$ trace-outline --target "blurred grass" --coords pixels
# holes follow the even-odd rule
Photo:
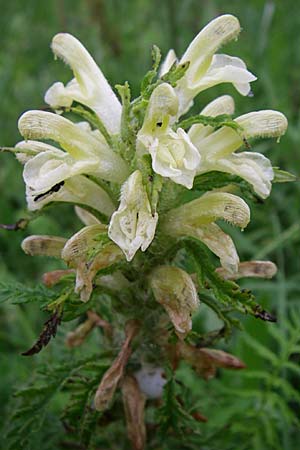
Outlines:
[[[279,109],[289,118],[289,129],[279,145],[267,140],[259,142],[255,148],[272,159],[273,165],[300,175],[300,3],[293,0],[277,1],[250,0],[246,3],[239,0],[111,0],[107,2],[100,0],[61,0],[46,2],[35,0],[16,0],[9,2],[0,0],[0,133],[1,145],[12,146],[20,139],[17,128],[17,119],[23,111],[43,107],[43,93],[56,80],[69,81],[72,72],[60,62],[55,62],[49,46],[53,35],[61,31],[67,31],[78,37],[93,55],[112,85],[129,80],[134,94],[138,93],[139,81],[150,65],[150,50],[153,43],[159,46],[165,55],[170,46],[180,55],[193,37],[211,18],[223,13],[231,13],[239,17],[243,30],[239,40],[226,46],[224,52],[241,57],[259,78],[253,85],[254,98],[244,98],[238,95],[230,85],[223,85],[205,92],[198,97],[195,107],[196,112],[210,100],[223,93],[231,93],[236,101],[237,114],[260,109]],[[275,281],[255,282],[247,281],[246,286],[252,288],[264,305],[278,313],[279,324],[262,324],[252,319],[245,319],[245,327],[250,333],[267,343],[269,338],[265,327],[281,327],[291,304],[298,307],[300,286],[300,183],[287,185],[275,185],[271,197],[262,205],[252,206],[252,222],[244,233],[229,228],[235,240],[242,260],[250,258],[273,259],[280,269]],[[18,354],[31,344],[42,322],[41,314],[33,308],[11,307],[1,307],[0,324],[0,342],[2,353],[0,364],[0,404],[5,405],[15,384],[23,383],[40,359],[22,359]],[[26,231],[17,233],[0,231],[0,280],[37,282],[43,272],[57,267],[56,261],[25,256],[19,247],[24,236],[35,233],[61,234],[66,237],[79,227],[72,214],[72,208],[59,207],[31,224]],[[21,167],[11,155],[1,154],[0,177],[0,223],[13,223],[25,211],[24,189]],[[260,365],[248,352],[246,359],[254,366]],[[245,353],[242,347],[238,352]]]

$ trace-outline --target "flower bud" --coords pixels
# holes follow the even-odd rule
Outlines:
[[[191,315],[199,306],[199,300],[195,286],[191,278],[186,272],[179,268],[170,266],[161,266],[153,270],[150,276],[150,284],[156,301],[164,307],[168,314],[180,338],[183,337],[192,329],[192,322]]]
[[[244,261],[246,262],[239,263],[237,272],[233,274],[228,271],[222,267],[216,269],[216,271],[222,278],[230,280],[236,280],[240,278],[248,277],[263,278],[267,278],[267,279],[271,278],[275,275],[277,271],[277,267],[273,262],[269,261]]]
[[[86,226],[69,239],[64,246],[62,253],[62,257],[70,267],[76,269],[76,285],[75,292],[80,292],[82,301],[87,301],[89,298],[93,289],[92,282],[97,272],[101,269],[109,266],[122,258],[122,253],[119,248],[108,240],[107,233],[107,227],[102,224]]]
[[[62,250],[67,240],[63,238],[55,236],[39,235],[33,235],[28,237],[23,240],[21,246],[24,252],[29,255],[34,256],[50,256],[60,258]]]

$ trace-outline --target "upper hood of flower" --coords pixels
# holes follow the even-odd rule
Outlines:
[[[53,39],[51,47],[55,55],[62,59],[65,63],[69,65],[73,71],[75,77],[65,86],[60,82],[54,83],[45,94],[45,102],[55,109],[59,109],[62,107],[69,107],[75,101],[83,104],[94,110],[110,134],[120,133],[121,109],[121,105],[119,101],[99,68],[93,59],[81,43],[73,36],[67,33],[58,33]]]

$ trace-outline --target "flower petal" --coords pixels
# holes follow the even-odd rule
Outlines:
[[[84,173],[92,173],[97,171],[97,159],[92,159],[76,160],[66,153],[61,151],[59,155],[57,152],[48,151],[38,154],[29,160],[25,165],[23,173],[23,177],[26,184],[35,191],[36,195],[46,192],[71,177]]]
[[[60,258],[62,250],[67,240],[63,238],[55,236],[41,235],[33,235],[28,237],[23,240],[21,246],[24,252],[32,256],[50,256]]]
[[[83,228],[69,239],[66,243],[61,254],[62,259],[67,263],[69,267],[76,269],[76,283],[75,292],[80,293],[81,301],[88,301],[93,289],[92,283],[95,276],[100,269],[108,267],[122,258],[122,254],[119,248],[110,242],[105,242],[101,245],[99,238],[107,236],[107,227],[102,224],[95,224]]]
[[[189,189],[192,188],[195,174],[200,162],[200,156],[198,151],[191,141],[188,135],[183,129],[179,128],[176,132],[172,130],[170,124],[175,118],[178,107],[178,101],[174,89],[166,83],[163,83],[154,90],[150,98],[143,125],[138,134],[138,149],[145,149],[151,154],[153,171],[165,177],[168,177],[176,183],[183,185]]]
[[[165,177],[169,177],[173,181],[190,189],[192,188],[195,174],[200,162],[201,158],[197,149],[193,144],[185,131],[179,128],[176,133],[170,130],[166,136],[164,136],[160,139],[158,138],[153,141],[148,150],[152,157],[152,167],[155,172]]]
[[[202,225],[198,227],[188,226],[190,225],[184,225],[182,229],[182,234],[184,235],[193,237],[203,242],[215,255],[219,257],[221,265],[229,274],[234,274],[237,272],[239,263],[239,257],[237,253],[236,248],[233,241],[231,237],[224,232],[218,225],[211,223],[212,224]]]
[[[21,134],[27,139],[51,139],[60,144],[63,149],[67,151],[69,155],[58,151],[54,153],[62,156],[58,159],[64,161],[55,161],[55,156],[53,155],[54,162],[49,162],[51,170],[56,170],[60,175],[56,179],[49,182],[48,187],[52,182],[52,185],[61,181],[66,177],[81,173],[88,173],[93,172],[97,175],[110,181],[121,182],[128,176],[128,168],[124,160],[110,149],[101,135],[90,132],[62,117],[56,114],[42,111],[28,111],[21,116],[19,120],[19,129]],[[50,151],[46,157],[41,153],[35,157],[35,163],[28,161],[30,165],[34,164],[34,170],[37,172],[42,165],[51,159]],[[31,186],[34,187],[40,183],[47,187],[42,178],[38,180],[31,180]],[[47,170],[43,171],[43,176],[48,170],[47,166]],[[76,167],[72,170],[73,163]]]
[[[119,101],[99,68],[93,59],[81,43],[72,35],[65,33],[60,33],[53,38],[52,47],[54,54],[60,58],[70,66],[74,72],[75,78],[65,86],[59,82],[54,84],[47,92],[45,96],[45,101],[56,110],[63,106],[67,107],[71,105],[74,100],[83,104],[94,110],[102,121],[109,132],[114,134],[120,132],[121,110],[121,106]]]
[[[78,206],[75,206],[75,212],[78,217],[85,226],[101,224],[101,223],[93,214],[86,210]]]
[[[227,42],[237,37],[240,31],[240,25],[238,19],[231,15],[223,15],[211,21],[193,40],[182,57],[179,63],[189,62],[190,64],[183,78],[177,83],[176,90],[178,94],[180,103],[179,112],[179,116],[183,114],[189,109],[193,102],[193,98],[197,93],[196,87],[201,79],[205,74],[209,67],[214,53],[223,45]]]
[[[200,114],[206,116],[215,117],[219,115],[225,114],[232,115],[234,112],[234,101],[232,97],[228,95],[224,95],[211,102],[202,110]],[[196,147],[201,144],[201,140],[214,132],[214,128],[210,126],[205,126],[201,124],[195,124],[189,129],[188,135],[191,140]]]
[[[162,230],[170,235],[177,236],[189,236],[194,237],[200,240],[214,253],[220,258],[222,266],[230,272],[236,271],[238,267],[239,259],[232,239],[221,230],[213,221],[221,219],[238,226],[242,228],[246,227],[250,219],[250,211],[248,205],[239,197],[228,193],[218,192],[208,192],[201,197],[169,211],[165,216],[162,222]]]
[[[252,112],[241,116],[234,120],[243,128],[242,133],[238,133],[234,130],[228,127],[223,127],[213,133],[198,143],[197,148],[201,155],[206,159],[210,161],[214,161],[218,158],[222,158],[230,154],[244,145],[243,138],[249,139],[255,137],[278,137],[284,134],[287,128],[287,119],[283,114],[277,111],[269,110],[261,110],[263,111]]]
[[[109,237],[120,247],[126,256],[127,260],[131,261],[139,248],[144,252],[151,243],[154,237],[158,217],[157,213],[152,213],[148,197],[142,181],[142,176],[141,172],[137,170],[127,180],[122,187],[120,204],[118,210],[113,213],[110,223],[108,233]]]
[[[211,223],[218,219],[222,219],[236,226],[243,228],[245,228],[249,222],[250,218],[250,211],[248,206],[244,200],[237,196],[229,193],[219,192],[207,192],[206,194],[175,209],[170,210],[165,216],[163,224],[164,228],[172,232],[181,234],[180,228],[185,224],[197,227]]]
[[[175,51],[172,49],[170,49],[167,54],[164,60],[161,65],[159,73],[159,76],[160,78],[164,76],[164,75],[168,73],[175,61],[176,62],[177,61],[177,57]]]
[[[276,275],[277,271],[277,267],[273,262],[269,261],[245,261],[238,264],[238,271],[233,274],[228,272],[222,267],[216,269],[216,271],[222,278],[232,280],[236,280],[240,278],[249,277],[261,278],[265,278],[269,279]]]
[[[271,191],[274,174],[270,160],[260,153],[250,152],[244,152],[236,154],[234,152],[232,155],[217,160],[215,164],[209,164],[210,170],[216,170],[237,175],[245,180],[250,184],[251,184],[255,192],[262,198],[267,198]],[[206,167],[205,162],[202,168]]]
[[[252,73],[248,71],[245,63],[239,58],[221,54],[213,56],[211,64],[204,76],[199,80],[198,84],[193,86],[193,88],[197,94],[202,91],[221,83],[225,83],[227,82],[232,83],[237,90],[242,95],[248,95],[250,91],[250,83],[257,79]]]
[[[164,307],[168,314],[180,338],[184,337],[192,328],[191,314],[199,307],[199,301],[197,291],[191,277],[184,271],[178,267],[168,266],[160,266],[153,270],[150,276],[150,284],[156,301]]]
[[[84,206],[85,205],[100,212],[108,217],[110,217],[115,208],[114,204],[107,193],[96,183],[84,176],[79,175],[67,179],[61,187],[56,189],[44,194],[34,190],[28,186],[26,188],[26,197],[29,210],[36,210],[40,209],[47,204],[53,202],[66,202]]]

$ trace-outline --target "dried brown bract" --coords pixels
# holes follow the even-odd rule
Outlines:
[[[127,431],[128,437],[132,445],[133,450],[142,450],[145,448],[146,436],[146,430],[144,418],[145,401],[145,397],[140,390],[138,383],[134,377],[130,375],[126,375],[122,384],[122,394],[126,420]]]
[[[124,371],[131,353],[131,349],[130,345],[132,340],[136,335],[139,329],[139,324],[135,321],[129,321],[126,325],[125,330],[125,334],[126,338],[118,355],[112,365],[105,373],[96,392],[95,399],[95,407],[98,411],[102,411],[108,408],[109,405],[117,388],[118,385],[124,374]]]

